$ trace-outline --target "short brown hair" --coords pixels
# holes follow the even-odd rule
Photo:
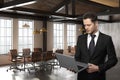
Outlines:
[[[88,12],[83,15],[83,19],[85,19],[90,18],[92,22],[94,22],[98,20],[97,17],[97,15],[93,12]]]

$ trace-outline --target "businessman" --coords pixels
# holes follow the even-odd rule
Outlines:
[[[76,60],[79,61],[86,63],[88,63],[88,67],[87,69],[83,71],[78,73],[78,75],[77,80],[106,80],[105,76],[105,72],[116,64],[118,60],[117,59],[115,50],[112,40],[111,36],[101,33],[98,29],[98,23],[96,14],[92,12],[88,12],[83,15],[83,21],[84,27],[86,31],[86,34],[81,35],[78,37],[76,50],[75,57]],[[107,61],[106,59],[107,57]]]

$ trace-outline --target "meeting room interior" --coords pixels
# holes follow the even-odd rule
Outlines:
[[[98,17],[99,29],[99,31],[111,36],[112,38],[115,49],[116,55],[118,59],[118,63],[113,67],[106,72],[106,80],[119,80],[120,78],[120,42],[120,29],[120,0],[0,0],[0,80],[77,80],[77,73],[71,70],[61,66],[58,61],[55,54],[56,53],[72,57],[75,55],[78,36],[86,34],[85,27],[84,27],[82,18],[83,14],[90,11],[96,13]],[[107,56],[106,59],[107,61]]]

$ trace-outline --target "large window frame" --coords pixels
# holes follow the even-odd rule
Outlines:
[[[7,54],[9,51],[13,46],[13,20],[10,18],[0,17],[0,54]]]
[[[18,31],[19,29],[18,34],[18,51],[21,52],[22,52],[22,49],[25,48],[31,48],[29,49],[33,50],[34,44],[33,46],[34,42],[33,40],[34,40],[33,32],[34,26],[34,21],[32,20],[25,20],[19,19],[18,24]],[[24,23],[25,24],[29,25],[29,27],[23,27]]]
[[[58,49],[64,49],[64,24],[62,23],[55,22],[53,25],[53,48]]]
[[[73,46],[73,48],[76,44],[76,24],[72,24],[71,23],[67,24],[67,46]]]

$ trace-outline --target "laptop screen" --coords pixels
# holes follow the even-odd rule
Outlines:
[[[55,53],[58,61],[59,61],[60,66],[68,69],[74,70],[76,72],[82,71],[82,70],[86,69],[88,65],[84,63],[78,62],[75,61],[74,57],[62,54],[56,53]]]

